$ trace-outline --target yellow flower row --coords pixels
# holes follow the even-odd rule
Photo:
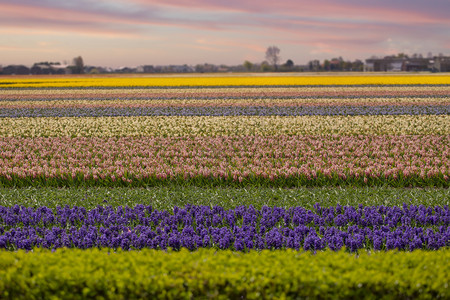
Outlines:
[[[260,86],[273,85],[277,86],[302,85],[369,85],[422,84],[450,84],[450,75],[373,75],[369,76],[363,75],[347,76],[349,75],[321,76],[251,76],[247,75],[239,76],[235,75],[231,76],[205,76],[193,75],[195,76],[137,77],[84,77],[30,78],[24,79],[20,78],[6,78],[0,79],[0,87],[7,87],[103,87],[152,86],[168,87],[173,86],[243,86]]]
[[[414,135],[418,134],[427,135],[450,135],[450,115],[427,115],[413,116],[409,115],[393,116],[317,116],[283,117],[278,116],[262,117],[257,116],[219,117],[207,117],[203,116],[193,117],[97,117],[75,118],[68,117],[54,118],[0,118],[0,137],[18,137],[67,136],[71,137],[80,136],[96,136],[100,137],[121,136],[217,136],[241,136],[260,135],[265,136],[288,135],[327,135],[331,134],[348,135]]]

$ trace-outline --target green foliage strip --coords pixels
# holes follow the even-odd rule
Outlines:
[[[434,206],[450,205],[450,189],[406,189],[383,187],[373,188],[369,187],[359,188],[352,187],[324,188],[301,188],[291,189],[255,187],[239,188],[202,188],[191,186],[175,186],[147,188],[119,188],[97,187],[90,188],[82,187],[60,188],[47,187],[31,188],[0,188],[0,206],[9,206],[20,205],[28,207],[46,206],[53,209],[59,206],[81,206],[91,210],[99,205],[124,206],[134,207],[138,204],[150,205],[159,210],[172,210],[174,206],[183,207],[187,204],[197,205],[220,206],[226,209],[231,209],[243,205],[247,206],[252,205],[257,209],[266,206],[290,207],[301,206],[307,209],[313,209],[313,204],[318,203],[324,207],[336,206],[337,204],[357,207],[360,204],[367,206],[381,205],[390,206],[400,206],[404,203],[415,205]]]
[[[294,251],[273,251],[251,252],[246,254],[229,251],[200,250],[192,252],[183,249],[179,252],[146,250],[139,252],[103,250],[75,250],[61,249],[54,252],[36,249],[33,253],[0,251],[0,299],[48,299],[57,297],[67,299],[123,299],[150,298],[187,299],[201,297],[234,299],[243,297],[248,299],[308,297],[318,299],[360,299],[364,298],[383,299],[391,298],[400,299],[449,299],[450,253],[448,249],[431,252],[424,251],[404,252],[363,252],[356,256],[348,253],[327,251],[314,254]]]

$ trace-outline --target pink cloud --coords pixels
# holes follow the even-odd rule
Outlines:
[[[372,1],[368,4],[361,1],[345,1],[317,0],[313,2],[306,0],[283,0],[275,2],[271,0],[230,0],[226,1],[220,0],[132,0],[130,1],[145,5],[169,6],[172,7],[212,11],[231,11],[253,13],[268,13],[272,14],[279,13],[294,16],[327,18],[328,17],[335,18],[338,16],[344,19],[367,20],[385,21],[391,23],[398,23],[411,24],[424,23],[435,24],[439,23],[450,24],[450,20],[447,16],[428,10],[430,3],[424,2],[420,10],[415,10],[411,9],[410,1],[402,1],[404,5],[397,6],[388,1],[384,3]]]
[[[69,40],[74,32],[78,39],[91,36],[118,40],[117,45],[126,44],[122,39],[142,40],[143,48],[156,48],[164,55],[169,55],[169,48],[179,60],[181,46],[206,52],[217,52],[217,60],[241,52],[239,60],[243,57],[264,57],[265,47],[272,44],[280,46],[284,53],[309,53],[320,55],[351,54],[355,56],[363,53],[378,54],[395,50],[414,49],[409,45],[416,44],[419,50],[433,44],[436,49],[428,49],[423,51],[442,52],[450,47],[450,18],[444,14],[450,7],[448,0],[434,0],[434,5],[417,0],[386,0],[368,1],[346,0],[317,0],[313,2],[304,0],[280,0],[276,2],[265,0],[123,0],[80,0],[67,2],[55,0],[18,0],[12,1],[0,0],[0,35],[7,36],[20,35],[22,39],[40,36],[58,35],[62,39]],[[24,44],[17,43],[6,46],[20,48]],[[150,40],[158,40],[157,44],[144,43]],[[385,43],[389,37],[393,37],[393,43]],[[189,52],[182,51],[183,57]]]
[[[83,25],[86,29],[124,33],[138,33],[148,26],[169,26],[183,29],[204,30],[232,30],[241,31],[253,28],[265,28],[269,29],[295,32],[307,28],[317,31],[323,30],[337,32],[337,29],[342,29],[341,35],[353,34],[351,31],[374,30],[403,30],[397,25],[414,24],[450,24],[449,18],[438,18],[419,12],[382,7],[344,4],[345,2],[336,3],[329,0],[316,0],[313,5],[303,0],[298,1],[290,0],[279,1],[275,6],[272,1],[260,0],[257,4],[249,0],[238,1],[174,0],[161,1],[157,0],[144,1],[140,0],[133,0],[143,7],[142,11],[135,13],[117,11],[92,9],[81,7],[77,9],[24,4],[15,4],[0,2],[0,24],[18,27],[34,26],[49,27],[56,25],[60,25],[67,29],[79,30]],[[223,13],[222,9],[231,9],[245,13],[219,17],[214,20],[208,20],[205,11]],[[164,6],[174,8],[179,10],[164,12]],[[204,11],[198,16],[189,17],[195,11]],[[409,31],[414,35],[414,30],[410,27]],[[188,8],[189,13],[181,13]],[[268,12],[275,15],[268,17]]]
[[[218,23],[209,21],[198,22],[191,20],[181,20],[171,19],[150,15],[137,15],[129,14],[83,10],[77,10],[58,7],[53,7],[33,5],[27,5],[4,3],[0,3],[0,24],[10,27],[25,28],[23,27],[42,28],[51,28],[55,30],[68,30],[87,33],[96,32],[103,34],[125,33],[130,35],[139,33],[143,29],[139,26],[166,26],[199,29],[217,30]]]
[[[114,16],[106,14],[98,14],[86,11],[80,11],[57,8],[34,6],[29,6],[10,4],[0,4],[0,25],[10,27],[9,31],[15,28],[27,28],[40,31],[46,31],[46,34],[51,34],[52,32],[71,31],[90,35],[95,34],[120,36],[125,37],[126,36],[131,37],[137,30],[124,27],[125,26],[113,28],[109,24],[132,24],[136,22],[132,19],[118,18]]]
[[[201,39],[197,39],[194,41],[198,44],[224,48],[234,48],[238,47],[240,48],[244,48],[257,52],[265,52],[266,48],[259,45],[246,42],[233,40],[229,39],[218,39],[210,38],[206,39],[202,38]]]
[[[28,18],[36,20],[39,19],[43,19],[51,21],[63,21],[67,23],[71,22],[82,23],[102,23],[109,22],[120,23],[124,22],[124,18],[118,18],[105,14],[100,14],[87,11],[80,11],[57,8],[36,6],[9,4],[1,3],[1,14],[5,16],[12,16],[20,18]],[[134,20],[128,19],[129,23]]]

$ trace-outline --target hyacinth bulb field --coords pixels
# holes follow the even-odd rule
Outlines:
[[[59,207],[53,210],[46,207],[30,208],[16,206],[8,208],[0,206],[0,216],[4,221],[3,234],[0,238],[0,247],[9,249],[56,248],[64,247],[85,249],[94,247],[121,248],[126,250],[148,248],[165,250],[169,247],[176,250],[184,247],[190,250],[202,248],[232,249],[240,251],[289,248],[311,250],[341,250],[344,246],[354,252],[360,249],[386,250],[397,249],[401,250],[428,249],[436,250],[447,246],[450,238],[450,231],[448,227],[450,212],[449,208],[417,206],[405,206],[401,208],[380,206],[359,206],[357,210],[351,206],[323,208],[316,204],[313,211],[299,207],[281,208],[264,206],[260,211],[251,206],[240,206],[235,209],[225,210],[219,206],[195,206],[187,205],[183,208],[175,207],[172,212],[155,210],[150,206],[138,205],[134,208],[124,207],[113,208],[100,206],[89,211],[82,207]]]
[[[228,298],[405,298],[449,298],[450,242],[450,75],[314,75],[246,75],[148,76],[0,77],[0,254],[4,259],[0,273],[0,298],[43,297],[63,291],[83,291],[85,298],[119,298],[163,295],[167,298],[223,297]],[[67,269],[71,259],[88,264],[87,269],[126,272],[107,283],[97,275],[67,271],[68,277],[57,279],[58,273],[40,270],[43,278],[35,280],[39,259],[47,256],[61,259],[51,260],[53,268]],[[28,273],[15,281],[9,279],[18,265]],[[129,269],[120,270],[107,263],[108,259],[122,261]],[[153,275],[141,269],[137,262],[161,265],[151,267]],[[241,276],[211,271],[214,264],[217,269],[229,268]],[[323,271],[333,265],[333,273],[349,280],[341,281]],[[147,276],[156,276],[153,288],[145,287]],[[23,284],[24,294],[14,287],[14,282]],[[127,277],[132,275],[142,276],[131,284]],[[38,280],[56,281],[54,288]],[[305,277],[297,266],[315,275]],[[383,260],[393,262],[389,267]]]
[[[449,187],[450,127],[449,76],[335,76],[211,77],[200,77],[70,78],[65,80],[53,79],[10,81],[4,79],[0,93],[0,181],[3,186],[157,186],[175,182],[200,186],[239,186],[258,185],[284,187],[353,185],[362,186],[385,185],[399,187]]]

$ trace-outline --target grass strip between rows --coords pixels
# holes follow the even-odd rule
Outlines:
[[[59,206],[80,206],[91,210],[99,205],[124,206],[133,207],[139,204],[150,205],[159,210],[171,210],[174,206],[182,207],[187,204],[196,205],[220,206],[226,209],[232,209],[242,205],[248,206],[253,205],[257,210],[264,206],[292,207],[300,206],[310,210],[317,203],[324,207],[336,206],[337,204],[356,207],[360,204],[367,206],[383,205],[388,206],[400,206],[404,203],[415,205],[434,206],[450,205],[450,189],[406,189],[385,187],[365,188],[347,187],[321,188],[304,188],[289,189],[257,187],[235,188],[201,188],[193,186],[184,187],[175,185],[171,186],[150,188],[117,188],[95,187],[91,188],[83,187],[57,188],[48,187],[34,188],[0,188],[0,205],[9,207],[17,204],[28,207],[34,207],[45,206],[53,209]]]
[[[108,249],[77,250],[59,249],[54,252],[36,249],[32,252],[19,251],[15,252],[0,251],[0,298],[5,299],[40,299],[57,297],[67,299],[117,299],[158,298],[173,299],[212,298],[235,299],[289,298],[336,299],[449,299],[448,282],[450,275],[450,251],[444,250],[430,252],[418,250],[410,253],[388,252],[364,252],[357,255],[340,252],[325,251],[314,254],[295,251],[254,251],[246,254],[229,251],[201,250],[193,252],[182,250],[178,252],[146,250],[139,252],[118,251],[114,252]]]

